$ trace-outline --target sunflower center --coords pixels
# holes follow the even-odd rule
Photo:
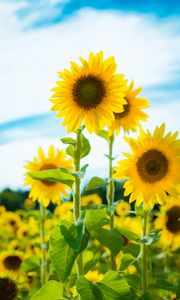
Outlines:
[[[95,108],[102,102],[106,94],[106,90],[104,81],[101,79],[97,77],[92,75],[87,75],[89,76],[84,76],[78,79],[75,83],[72,91],[73,99],[77,104],[79,106],[82,108],[88,109]]]
[[[11,255],[11,256],[6,257],[3,262],[4,265],[6,269],[15,271],[19,269],[21,265],[22,261],[20,257],[15,255]]]
[[[151,149],[144,153],[138,160],[136,164],[137,168],[137,170],[142,180],[143,181],[149,183],[154,183],[159,181],[167,174],[168,170],[168,161],[165,155],[160,151],[155,149]]]
[[[126,102],[127,100],[127,104],[123,105],[123,107],[124,111],[120,113],[114,113],[115,119],[120,119],[128,115],[130,111],[130,104],[127,98],[125,97]]]
[[[17,286],[16,285],[14,281],[8,278],[0,278],[0,288],[1,300],[12,300],[16,299],[18,292]]]
[[[53,169],[57,169],[57,166],[51,163],[47,163],[43,165],[40,169],[40,171],[44,170]],[[44,180],[40,181],[45,185],[47,186],[51,186],[56,185],[56,182],[48,181]]]
[[[167,219],[166,227],[169,231],[173,233],[177,233],[180,232],[180,206],[174,206],[168,210],[167,213],[168,221]]]

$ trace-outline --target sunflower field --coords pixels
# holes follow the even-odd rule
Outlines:
[[[4,205],[0,205],[0,300],[139,300],[173,300],[180,299],[180,184],[180,142],[177,131],[168,133],[164,122],[161,126],[155,126],[153,131],[144,130],[142,122],[148,120],[148,109],[150,105],[146,98],[141,97],[141,87],[135,87],[134,81],[129,81],[124,74],[117,74],[117,64],[114,57],[104,58],[103,50],[97,53],[90,53],[87,59],[80,57],[80,63],[72,62],[70,68],[58,73],[58,80],[51,96],[52,110],[57,112],[57,117],[63,120],[62,124],[67,130],[67,137],[59,137],[66,149],[56,149],[52,144],[47,151],[40,147],[34,157],[24,165],[24,185],[29,188],[29,193],[21,209],[11,211]],[[91,178],[87,178],[88,164],[83,164],[83,158],[87,157],[91,150],[91,145],[86,135],[87,132],[105,140],[109,151],[106,155],[108,165],[104,167],[104,178],[96,174]],[[114,153],[114,142],[123,136],[129,147],[129,152],[123,153],[124,159],[118,160]],[[131,132],[138,132],[137,138],[132,137]],[[122,146],[119,144],[119,154]],[[87,183],[82,185],[82,180]]]

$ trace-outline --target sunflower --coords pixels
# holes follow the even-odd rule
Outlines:
[[[3,273],[5,274],[0,274],[0,290],[1,300],[15,300],[20,299],[20,290],[21,284],[18,279],[11,274],[7,273]]]
[[[81,202],[82,206],[97,205],[103,204],[102,203],[102,198],[97,194],[91,194],[87,195],[82,195],[81,200]]]
[[[180,247],[180,197],[179,199],[175,199],[171,197],[168,198],[170,198],[167,203],[163,206],[161,207],[159,215],[155,222],[155,227],[158,229],[162,229],[161,235],[160,242],[164,247],[171,247],[172,250],[175,250]]]
[[[2,216],[0,217],[1,221],[0,223],[4,226],[4,228],[8,230],[8,232],[10,232],[14,234],[16,233],[18,229],[21,225],[22,223],[21,219],[18,214],[15,213],[10,211],[5,212]]]
[[[133,154],[125,153],[124,154],[127,158],[118,162],[119,166],[115,168],[115,172],[114,177],[119,179],[128,178],[124,185],[125,191],[125,196],[131,194],[129,201],[132,202],[136,200],[136,204],[139,205],[144,202],[145,208],[153,208],[155,203],[162,204],[168,198],[167,194],[176,196],[178,193],[178,186],[180,178],[180,142],[177,138],[178,132],[172,133],[170,132],[165,135],[165,124],[162,124],[161,127],[157,127],[152,135],[149,131],[146,132],[141,129],[139,138],[137,140],[133,138],[125,138],[128,142],[132,150]]]
[[[5,272],[5,271],[9,272],[16,273],[19,271],[24,258],[24,256],[23,252],[17,251],[13,251],[8,250],[10,251],[5,251],[1,252],[0,257],[0,272]]]
[[[65,219],[70,221],[73,220],[73,212],[72,214],[73,206],[73,202],[63,202],[55,208],[54,213],[54,214],[57,219],[59,224],[59,219]]]
[[[29,197],[34,201],[38,200],[41,203],[46,207],[47,207],[52,199],[52,203],[58,203],[61,198],[61,195],[68,196],[67,190],[67,186],[64,184],[55,182],[47,181],[35,180],[31,178],[27,173],[26,175],[25,185],[30,185],[31,189]],[[38,153],[38,157],[35,157],[33,162],[29,162],[25,167],[28,171],[34,172],[32,171],[38,171],[52,169],[56,169],[62,167],[72,170],[72,159],[67,159],[66,153],[62,150],[55,151],[55,148],[52,146],[50,146],[48,152],[48,156],[46,156],[43,150],[39,147]]]
[[[6,208],[4,206],[0,206],[0,217],[6,212]]]
[[[125,201],[121,201],[116,207],[116,210],[115,211],[117,215],[122,217],[128,215],[130,210],[131,210],[131,207],[129,203]]]
[[[81,65],[76,64],[75,62],[71,62],[71,70],[64,69],[64,72],[57,72],[61,79],[61,80],[57,82],[57,86],[51,90],[55,93],[52,95],[51,102],[54,104],[52,108],[53,111],[58,111],[57,117],[63,117],[64,119],[62,126],[67,126],[67,131],[77,131],[84,119],[85,126],[90,133],[97,132],[115,118],[113,112],[118,113],[123,111],[123,105],[127,103],[124,98],[126,87],[126,80],[123,79],[124,75],[120,74],[115,74],[117,66],[114,57],[110,57],[104,61],[103,56],[103,52],[101,51],[96,54],[90,53],[87,61],[80,56]]]
[[[119,133],[121,128],[123,128],[124,132],[135,131],[138,129],[136,128],[140,126],[140,121],[146,121],[148,117],[148,115],[143,112],[142,109],[148,108],[150,106],[148,101],[146,98],[138,97],[136,96],[141,92],[142,88],[142,87],[137,88],[133,90],[134,83],[133,79],[130,84],[125,93],[125,100],[128,102],[123,106],[124,110],[123,112],[114,113],[115,119],[116,120],[113,120],[109,130],[111,134],[114,130],[118,136]]]
[[[101,281],[103,278],[103,274],[99,273],[97,270],[91,271],[91,270],[87,272],[89,273],[86,273],[84,277],[88,280],[93,283],[96,282]]]

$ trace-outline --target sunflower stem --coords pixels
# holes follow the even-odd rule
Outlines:
[[[47,266],[46,253],[46,249],[45,232],[45,228],[46,212],[46,208],[42,205],[44,204],[40,203],[40,228],[41,246],[41,280],[41,286],[42,286],[46,283],[47,275]]]
[[[114,181],[112,177],[113,173],[113,168],[112,164],[113,158],[113,150],[114,136],[114,132],[109,138],[108,144],[109,148],[109,174],[107,190],[107,199],[109,207],[110,207],[113,205],[114,201]],[[116,264],[114,255],[111,251],[111,266],[112,270],[116,270]],[[110,229],[113,229],[114,227],[114,214],[110,213],[110,219],[109,221]]]
[[[81,196],[80,191],[81,179],[77,177],[75,179],[74,198],[74,218],[75,224],[81,215]],[[75,147],[74,160],[75,172],[81,171],[80,170],[80,161],[81,157],[82,139],[82,130],[80,127],[77,132],[77,138]],[[80,253],[77,258],[76,261],[77,271],[77,275],[78,277],[84,274],[83,265],[83,258],[82,253]]]
[[[148,272],[147,267],[148,257],[147,246],[146,244],[142,244],[142,288],[143,294],[147,292],[148,290]],[[147,234],[147,226],[148,214],[148,210],[145,209],[144,212],[144,214],[142,218],[142,232],[143,236],[146,236]]]

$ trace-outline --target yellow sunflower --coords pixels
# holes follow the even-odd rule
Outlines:
[[[102,198],[97,194],[91,194],[87,195],[82,195],[81,200],[82,207],[83,206],[94,205],[98,205],[102,204]]]
[[[114,177],[118,179],[128,178],[124,185],[125,191],[125,196],[130,195],[130,203],[136,200],[136,204],[139,205],[144,202],[145,208],[153,208],[154,204],[157,203],[162,204],[167,198],[167,194],[176,196],[178,193],[178,186],[180,178],[180,140],[177,140],[178,131],[173,134],[170,132],[165,135],[165,124],[162,124],[161,127],[157,127],[152,135],[149,131],[146,132],[141,129],[139,138],[137,140],[133,138],[125,138],[128,142],[132,150],[132,153],[123,153],[128,158],[118,162],[119,166],[115,168],[115,172]]]
[[[0,217],[6,212],[6,208],[4,206],[0,206]]]
[[[146,98],[138,97],[137,97],[140,92],[141,92],[142,88],[142,87],[133,90],[134,82],[135,81],[131,81],[131,82],[125,93],[125,100],[128,102],[123,106],[124,110],[123,112],[114,113],[115,119],[116,120],[113,120],[109,130],[111,134],[114,130],[118,136],[119,133],[121,128],[123,128],[124,132],[134,131],[138,130],[137,129],[140,125],[140,121],[146,121],[148,117],[148,115],[143,112],[142,109],[148,108],[150,106],[148,101]]]
[[[103,56],[103,52],[101,51],[96,54],[90,53],[87,61],[80,56],[81,65],[76,64],[75,62],[71,62],[71,70],[64,69],[64,72],[57,72],[61,79],[61,80],[57,82],[57,86],[51,90],[55,93],[52,95],[51,102],[54,104],[52,108],[53,111],[58,111],[57,117],[63,117],[64,119],[62,126],[67,126],[67,132],[78,130],[83,120],[87,129],[90,133],[97,132],[115,118],[113,112],[119,113],[123,111],[123,106],[126,102],[124,95],[126,80],[123,79],[124,75],[120,74],[115,74],[117,66],[114,57],[110,57],[104,61]]]
[[[57,219],[57,220],[59,224],[59,219],[63,219],[68,220],[73,220],[73,211],[72,213],[73,207],[73,202],[62,202],[61,204],[56,207],[54,211],[54,215]]]
[[[178,199],[171,198],[169,197],[170,198],[167,203],[163,206],[161,207],[159,215],[155,222],[155,225],[157,229],[162,229],[160,241],[163,246],[166,247],[168,246],[172,248],[172,250],[175,250],[180,247],[180,198]]]
[[[131,209],[131,207],[129,203],[125,201],[121,201],[116,207],[116,211],[115,209],[117,215],[123,217],[129,214],[129,212]]]
[[[102,280],[103,278],[103,274],[99,273],[97,270],[91,271],[91,270],[87,272],[89,273],[86,273],[84,277],[91,282],[97,282]]]
[[[29,197],[34,201],[39,200],[37,201],[41,202],[46,208],[49,204],[51,200],[54,203],[58,203],[62,195],[67,197],[68,193],[67,186],[64,184],[55,182],[36,180],[32,179],[27,173],[26,175],[25,185],[30,185],[31,189]],[[35,157],[33,162],[29,162],[25,167],[28,171],[34,172],[32,171],[38,171],[52,169],[56,169],[62,167],[72,170],[72,159],[67,159],[66,153],[62,150],[55,150],[54,146],[50,146],[48,152],[48,156],[46,156],[43,150],[39,147],[38,153],[38,157]]]
[[[4,272],[6,273],[0,274],[0,294],[1,300],[15,300],[20,299],[20,291],[22,287],[22,282],[14,276],[13,275],[8,273],[9,272]]]
[[[5,271],[15,273],[19,272],[20,268],[24,258],[24,256],[23,252],[19,251],[15,251],[11,250],[12,251],[8,250],[10,251],[4,251],[0,253],[0,273]]]

